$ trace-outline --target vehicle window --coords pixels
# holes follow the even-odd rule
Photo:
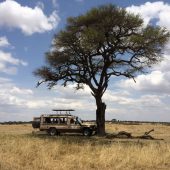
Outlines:
[[[53,123],[58,124],[59,123],[59,119],[58,118],[54,118],[53,121]]]
[[[75,124],[75,123],[74,119],[70,119],[70,124]]]
[[[40,120],[40,118],[34,118],[33,120],[37,122],[41,121]]]
[[[82,120],[80,118],[76,117],[76,119],[75,123],[78,124],[82,124]]]
[[[47,117],[46,117],[44,122],[47,123],[51,123],[51,119]]]
[[[60,123],[63,124],[67,124],[67,118],[65,117],[61,118],[60,119]]]
[[[56,123],[56,119],[55,118],[51,118],[51,123]]]

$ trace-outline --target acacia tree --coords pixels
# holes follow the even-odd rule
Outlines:
[[[86,85],[90,87],[91,93],[95,99],[97,108],[96,113],[97,131],[98,135],[105,135],[105,113],[106,105],[101,99],[107,88],[110,78],[114,76],[122,76],[134,79],[136,75],[145,72],[146,68],[150,67],[154,64],[160,62],[162,58],[162,50],[169,37],[169,32],[164,28],[149,25],[145,26],[143,25],[143,21],[141,17],[128,12],[124,9],[111,5],[106,5],[91,9],[86,14],[75,17],[68,18],[66,27],[55,35],[53,41],[51,50],[46,53],[46,65],[36,70],[34,74],[44,80],[37,83],[39,85],[44,82],[46,82],[48,87],[51,88],[61,81],[60,85],[67,86],[68,82],[73,82],[77,84],[77,89],[79,89]]]

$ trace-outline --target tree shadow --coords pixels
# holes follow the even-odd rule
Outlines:
[[[149,140],[137,139],[122,139],[120,138],[108,139],[105,137],[99,137],[94,135],[89,137],[86,137],[80,134],[62,134],[58,136],[50,136],[46,134],[25,134],[24,136],[28,138],[36,138],[42,140],[47,140],[50,142],[55,142],[59,141],[63,143],[64,144],[76,144],[82,146],[85,144],[87,144],[93,146],[100,146],[105,145],[109,146],[114,145],[122,145],[131,146],[136,145],[140,147],[146,146],[151,143],[161,143],[158,141]]]

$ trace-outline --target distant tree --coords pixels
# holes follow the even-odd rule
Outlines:
[[[44,80],[37,83],[39,85],[44,82],[46,82],[48,87],[50,88],[54,86],[60,81],[62,86],[67,86],[68,83],[73,82],[77,84],[77,90],[84,87],[82,85],[87,85],[91,89],[91,93],[95,99],[97,108],[96,112],[97,132],[99,136],[105,135],[105,115],[106,105],[102,102],[102,97],[106,90],[107,89],[110,78],[116,76],[122,76],[133,79],[138,75],[145,72],[147,68],[161,61],[162,59],[162,50],[169,37],[169,32],[164,28],[149,25],[145,26],[143,24],[143,20],[139,15],[135,15],[126,11],[125,9],[111,5],[106,5],[91,9],[86,14],[75,17],[68,18],[65,28],[54,36],[51,50],[46,53],[46,65],[36,70],[34,74]]]

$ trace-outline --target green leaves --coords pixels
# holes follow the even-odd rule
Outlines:
[[[124,76],[128,78],[134,78],[137,74],[142,73],[147,68],[162,60],[162,50],[170,35],[168,31],[164,28],[149,25],[144,27],[142,18],[138,15],[134,15],[133,13],[128,13],[125,9],[111,5],[105,5],[89,10],[86,14],[75,17],[68,18],[65,29],[64,29],[55,35],[52,46],[52,51],[47,52],[46,57],[47,67],[43,67],[37,70],[35,74],[36,75],[44,79],[52,86],[59,82],[66,86],[69,82],[73,82],[77,83],[78,90],[84,84],[88,85],[95,96],[96,93],[104,95],[103,94],[107,88],[110,77],[115,76]]]

